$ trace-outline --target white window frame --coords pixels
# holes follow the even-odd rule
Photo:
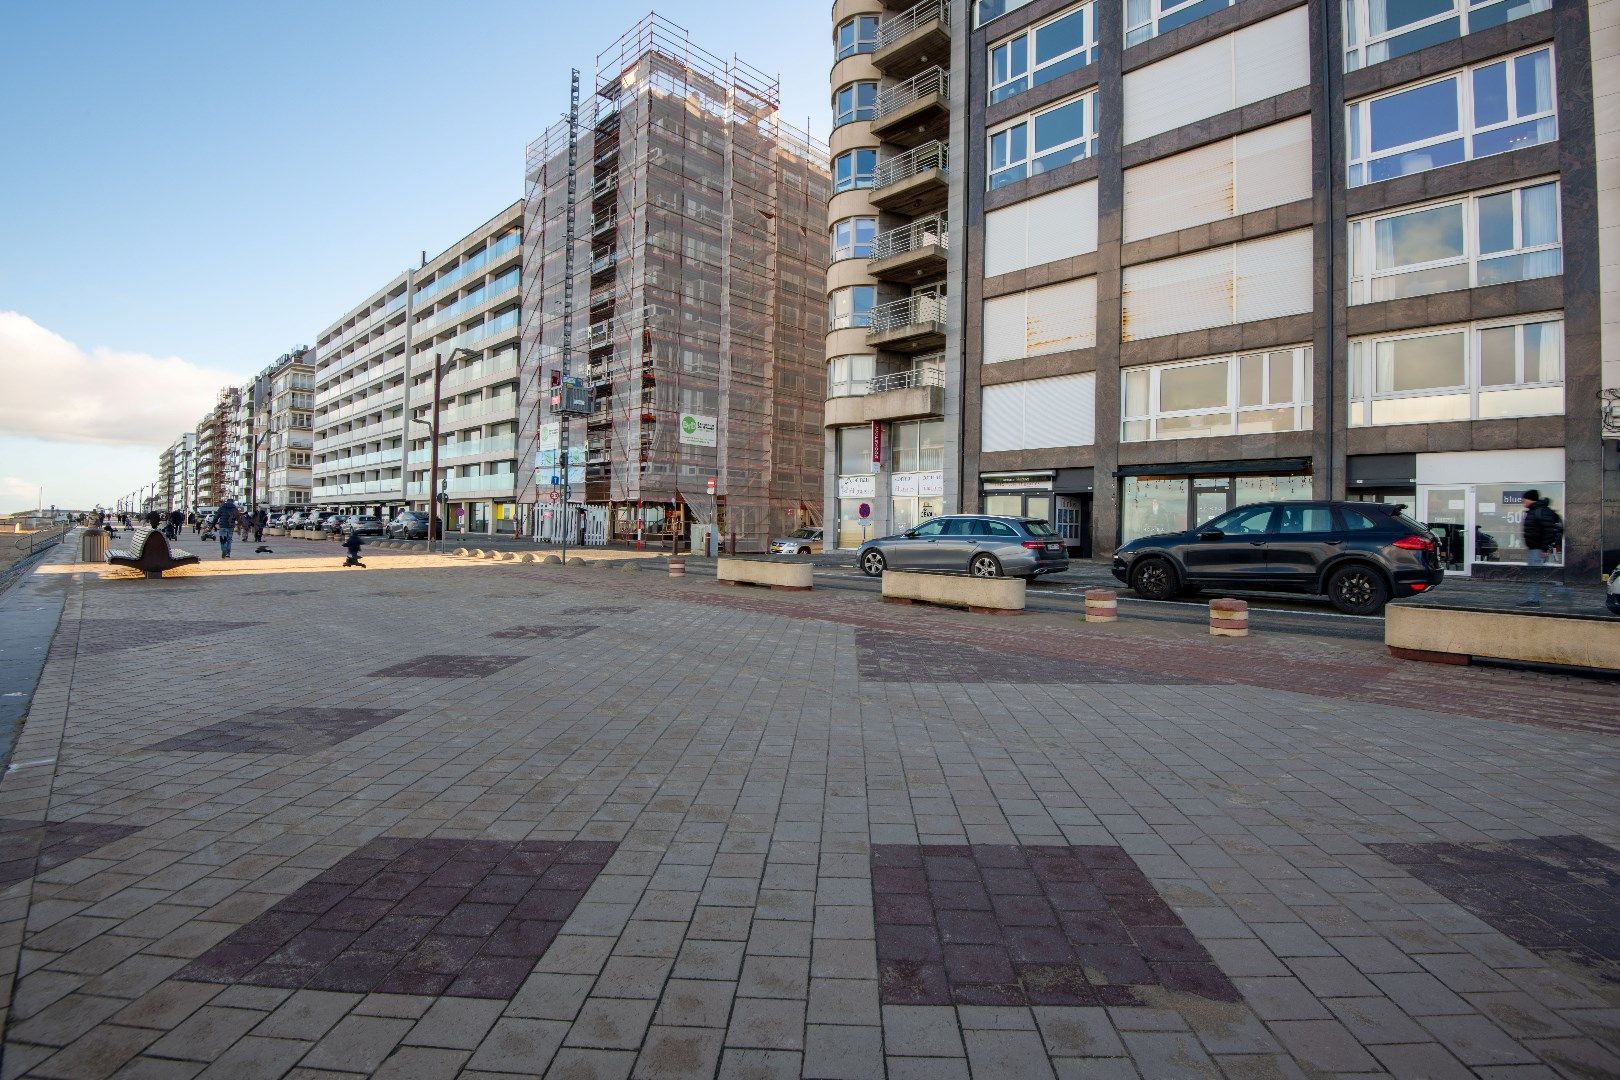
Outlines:
[[[1075,5],[1040,23],[990,45],[988,49],[987,77],[993,81],[997,53],[1004,49],[1011,49],[1016,42],[1023,41],[1025,50],[1025,69],[1021,75],[997,83],[992,81],[987,92],[987,100],[990,105],[1008,99],[1044,84],[1045,79],[1038,81],[1036,77],[1041,70],[1069,60],[1078,54],[1085,55],[1084,64],[1095,62],[1098,43],[1098,35],[1095,5],[1091,0]],[[1042,63],[1036,63],[1037,39],[1041,31],[1077,13],[1084,12],[1085,39],[1087,43]],[[1021,81],[1026,84],[1020,89],[997,93],[1003,89]]]
[[[998,186],[996,177],[1023,169],[1022,175],[1008,177],[1002,184],[1015,183],[1039,174],[1032,170],[1039,159],[1079,145],[1086,147],[1082,159],[1095,156],[1098,148],[1098,93],[1093,89],[1070,97],[997,126],[986,133],[987,159],[986,188],[993,190]],[[1048,148],[1037,155],[1034,148],[1035,127],[1040,118],[1077,102],[1084,103],[1086,118],[1086,129],[1080,137]],[[998,165],[995,156],[996,139],[1020,127],[1024,128],[1024,155],[1020,158],[1009,158]]]
[[[869,54],[876,51],[878,30],[880,21],[878,16],[870,14],[859,14],[845,20],[836,27],[834,32],[835,62],[854,55]],[[847,53],[839,43],[845,27],[853,27],[851,44]],[[863,39],[858,35],[862,19],[870,22],[872,32],[869,38]]]
[[[1353,187],[1395,178],[1369,179],[1370,168],[1375,162],[1461,139],[1464,145],[1463,161],[1478,160],[1474,151],[1474,139],[1491,132],[1548,118],[1554,121],[1553,142],[1558,139],[1558,76],[1555,50],[1551,42],[1455,70],[1437,77],[1404,85],[1383,93],[1348,103],[1345,109],[1348,139],[1347,185]],[[1452,82],[1457,98],[1459,124],[1455,130],[1370,154],[1372,105],[1376,102],[1445,82]],[[1480,127],[1474,123],[1473,77],[1476,72],[1501,64],[1506,65],[1508,102],[1510,109],[1516,106],[1516,60],[1542,52],[1547,53],[1552,106],[1549,110],[1527,115],[1511,115],[1504,121]],[[1396,175],[1414,175],[1423,169]],[[1358,147],[1362,156],[1356,158]],[[1493,151],[1489,156],[1505,151]]]
[[[986,9],[987,2],[994,2],[994,0],[974,0],[975,28],[981,27],[994,20],[1019,9],[1034,0],[1001,0],[1001,9],[987,14]]]
[[[1292,345],[1252,350],[1185,361],[1123,368],[1120,373],[1121,442],[1177,441],[1192,438],[1216,437],[1239,434],[1240,417],[1245,414],[1292,408],[1294,431],[1308,430],[1312,425],[1306,414],[1312,407],[1312,345]],[[1160,410],[1159,405],[1163,372],[1215,365],[1227,364],[1226,402],[1223,406],[1178,410]],[[1160,420],[1188,417],[1226,415],[1231,419],[1227,431],[1160,435],[1158,429]],[[1266,356],[1261,404],[1241,405],[1241,357],[1253,355]],[[1293,394],[1288,401],[1272,401],[1270,354],[1290,353]],[[1146,412],[1131,414],[1128,407],[1128,385],[1132,376],[1139,373],[1147,374]],[[1145,434],[1133,437],[1129,432],[1132,424],[1145,424]]]
[[[828,297],[828,331],[855,328],[866,329],[871,327],[872,311],[876,306],[876,285],[855,285],[832,290]],[[872,301],[863,311],[856,309],[855,301],[861,289],[871,295]],[[847,310],[840,309],[847,306]]]
[[[1345,71],[1351,71],[1403,55],[1409,55],[1414,49],[1368,60],[1368,53],[1381,45],[1453,19],[1458,21],[1459,32],[1456,36],[1424,43],[1421,47],[1458,38],[1472,32],[1472,16],[1483,9],[1513,4],[1522,0],[1452,0],[1452,9],[1374,36],[1371,31],[1371,10],[1369,0],[1344,0],[1343,10],[1345,47]],[[1523,0],[1526,9],[1507,18],[1509,22],[1527,15],[1551,9],[1551,0]]]
[[[866,259],[871,257],[872,244],[877,232],[878,219],[874,216],[855,216],[838,220],[829,230],[830,252],[830,261],[835,262],[852,258]],[[871,234],[865,244],[866,251],[861,251],[862,245],[859,240],[858,227],[863,221],[871,224]],[[839,230],[848,227],[849,237],[847,243],[840,243]]]
[[[1567,351],[1563,333],[1564,318],[1560,311],[1534,315],[1523,315],[1358,338],[1350,342],[1346,400],[1350,427],[1401,426],[1417,423],[1462,422],[1480,419],[1479,400],[1481,393],[1514,389],[1563,388],[1566,381]],[[1447,336],[1462,334],[1464,343],[1464,383],[1399,391],[1379,392],[1375,389],[1376,355],[1378,344]],[[1482,331],[1505,327],[1521,327],[1535,324],[1555,324],[1559,326],[1559,378],[1550,380],[1539,379],[1508,384],[1482,385]],[[1469,397],[1469,417],[1456,421],[1415,420],[1392,424],[1373,424],[1372,403],[1376,401],[1464,395]],[[1523,336],[1521,332],[1515,336],[1516,368],[1523,375],[1525,361]],[[1558,413],[1545,415],[1564,415],[1562,406]]]
[[[827,362],[827,390],[826,395],[828,399],[869,395],[869,383],[876,373],[876,354],[845,354],[831,358]],[[861,360],[867,373],[864,377],[857,377],[855,369]]]
[[[852,190],[871,189],[878,164],[877,149],[870,147],[856,147],[837,155],[833,160],[832,176],[834,185],[833,190],[834,194]],[[849,185],[842,187],[838,186],[838,162],[847,157],[852,160],[851,179]],[[863,174],[858,167],[859,155],[864,153],[871,156],[871,169]]]
[[[1479,268],[1481,263],[1514,256],[1562,249],[1561,188],[1558,177],[1543,177],[1535,180],[1474,192],[1464,196],[1404,207],[1397,210],[1358,218],[1348,222],[1348,250],[1352,267],[1349,288],[1349,304],[1355,305],[1375,302],[1374,287],[1377,281],[1448,266],[1467,265],[1469,272],[1466,288],[1479,287]],[[1406,265],[1394,270],[1379,270],[1374,265],[1377,247],[1376,223],[1452,205],[1463,206],[1463,253],[1457,256]],[[1483,255],[1480,249],[1479,204],[1484,198],[1508,193],[1516,194],[1512,202],[1516,245],[1513,249]],[[1523,246],[1522,191],[1552,184],[1555,196],[1557,238],[1553,243]],[[1431,295],[1447,290],[1436,290],[1428,293],[1412,293],[1407,296]]]
[[[1129,48],[1159,36],[1161,22],[1168,17],[1206,2],[1206,0],[1143,0],[1148,9],[1146,18],[1132,24],[1129,15],[1130,2],[1126,0],[1124,5],[1125,35],[1125,47]],[[1216,10],[1231,6],[1239,0],[1216,0]],[[1178,24],[1173,29],[1208,16],[1212,10],[1186,23]],[[1140,32],[1144,30],[1148,31],[1144,37]]]
[[[874,120],[876,116],[878,90],[878,83],[873,80],[858,80],[843,85],[833,94],[834,129],[849,123]],[[851,104],[846,114],[839,100],[847,93],[851,95]],[[860,92],[863,87],[870,89],[870,100],[862,105]]]

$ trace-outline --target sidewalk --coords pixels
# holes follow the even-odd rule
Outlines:
[[[1102,628],[1046,612],[1009,620],[886,604],[866,591],[752,591],[644,568],[558,567],[367,549],[368,570],[339,570],[340,548],[277,539],[273,556],[241,552],[158,582],[59,564],[36,575],[63,596],[63,613],[0,802],[0,960],[7,1077],[360,1077],[1018,1077],[1587,1077],[1620,1075],[1620,950],[1611,928],[1620,885],[1620,713],[1610,684],[1558,675],[1398,663],[1375,642],[1316,637],[1212,639],[1199,628],[1126,621]]]

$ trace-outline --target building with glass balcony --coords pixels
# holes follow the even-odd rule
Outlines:
[[[1242,502],[1275,497],[1399,500],[1442,538],[1448,571],[1510,576],[1524,565],[1518,493],[1536,487],[1567,520],[1566,565],[1584,575],[1620,559],[1620,404],[1620,61],[1614,36],[1620,0],[1565,4],[1541,0],[1122,0],[961,0],[913,4],[841,0],[833,6],[834,177],[830,206],[828,492],[843,547],[953,509],[1047,517],[1077,553],[1101,557],[1128,539],[1201,521]]]
[[[307,509],[311,504],[314,389],[318,351],[299,346],[278,359],[271,375],[267,437],[264,442],[266,504],[274,510]]]

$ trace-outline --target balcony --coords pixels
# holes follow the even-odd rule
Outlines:
[[[947,215],[936,214],[878,234],[874,237],[867,272],[878,279],[889,281],[915,283],[944,273],[949,242]]]
[[[950,25],[951,10],[949,0],[925,0],[905,11],[884,18],[879,25],[875,51],[871,58],[880,71],[893,78],[907,78],[928,66],[949,63],[951,38]]]
[[[841,427],[857,424],[913,419],[944,415],[943,353],[917,359],[911,367],[872,378],[854,392],[829,398],[825,405],[824,427]]]
[[[932,290],[873,307],[871,314],[871,323],[866,342],[870,347],[905,353],[916,353],[943,348],[947,304],[946,297],[938,291]]]
[[[441,482],[441,488],[454,498],[485,496],[512,498],[515,493],[516,472],[506,472],[467,477],[451,477]],[[423,498],[427,497],[426,482],[419,481],[409,484],[409,498]]]
[[[446,444],[440,446],[439,459],[441,465],[452,462],[485,455],[498,454],[510,457],[516,452],[516,435],[501,435]],[[431,461],[431,450],[427,448],[411,450],[408,460],[412,466],[425,466]]]
[[[881,161],[876,168],[868,200],[877,208],[915,217],[944,208],[948,192],[949,150],[947,143],[935,140]]]
[[[898,84],[882,91],[876,99],[874,119],[871,123],[871,134],[885,141],[909,148],[947,136],[948,129],[950,72],[935,65]]]

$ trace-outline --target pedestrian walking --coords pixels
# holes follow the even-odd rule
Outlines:
[[[147,513],[145,518],[147,526],[151,529],[156,530],[160,528],[162,524],[162,514],[156,510],[152,510]]]
[[[256,544],[262,543],[264,531],[268,521],[268,511],[261,507],[253,514],[253,522],[254,540]]]
[[[1523,539],[1527,552],[1529,587],[1524,606],[1539,606],[1542,599],[1542,583],[1549,581],[1558,589],[1561,598],[1567,600],[1571,595],[1569,588],[1557,578],[1547,562],[1562,546],[1564,529],[1561,517],[1551,509],[1549,499],[1541,497],[1537,489],[1529,489],[1523,493],[1521,503],[1525,511],[1522,526]]]
[[[346,567],[356,567],[365,568],[364,564],[360,559],[360,550],[363,542],[363,538],[358,529],[351,529],[348,535],[344,541],[344,545],[348,551],[348,557],[342,565]]]
[[[233,498],[228,495],[219,508],[216,515],[216,524],[221,552],[221,557],[228,560],[231,556],[232,542],[232,529],[238,518],[238,510]]]
[[[181,529],[185,519],[184,515],[180,510],[177,509],[170,511],[168,523],[167,538],[171,540],[175,540],[179,537]]]

